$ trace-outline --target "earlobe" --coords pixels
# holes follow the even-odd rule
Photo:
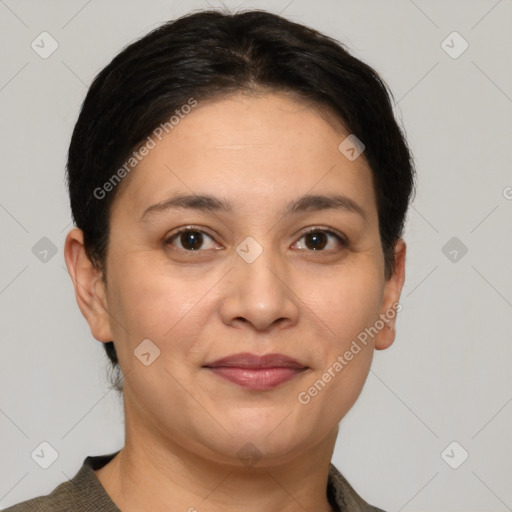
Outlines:
[[[112,341],[105,287],[101,272],[95,268],[86,253],[83,241],[83,233],[79,228],[74,228],[68,234],[65,241],[64,254],[67,268],[74,286],[76,299],[80,310],[88,323],[92,334],[98,341],[105,342]]]
[[[396,243],[394,252],[395,264],[395,269],[392,276],[386,282],[384,288],[384,292],[380,317],[384,325],[379,331],[375,338],[375,349],[382,350],[387,348],[393,344],[396,334],[396,318],[398,313],[402,307],[399,301],[405,278],[406,245],[403,239],[399,239]]]

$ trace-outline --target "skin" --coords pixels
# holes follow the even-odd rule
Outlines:
[[[126,444],[117,457],[96,474],[115,503],[125,512],[144,510],[253,511],[331,511],[326,496],[328,471],[341,419],[355,402],[368,374],[374,350],[388,348],[396,338],[394,318],[306,405],[300,403],[296,396],[311,387],[364,330],[399,301],[405,274],[405,242],[398,240],[395,251],[396,270],[386,281],[372,176],[363,155],[351,162],[337,148],[347,135],[327,113],[280,93],[252,96],[238,94],[198,105],[142,161],[123,183],[114,203],[106,267],[107,285],[85,254],[82,232],[75,228],[66,236],[65,259],[75,287],[77,302],[95,338],[101,342],[114,340],[124,377]],[[222,379],[203,367],[207,362],[243,351],[255,354],[282,353],[303,363],[308,369],[275,388],[262,391],[249,390]],[[212,195],[232,202],[233,212],[213,212],[180,208],[140,218],[146,208],[178,193]],[[284,206],[305,194],[335,194],[347,195],[364,210],[366,218],[347,210],[308,211],[284,217]],[[178,238],[165,243],[177,230],[191,225],[205,232],[201,248],[187,251]],[[346,247],[330,234],[320,235],[326,247],[315,251],[304,231],[311,227],[335,231],[349,239]],[[254,238],[264,251],[253,263],[247,263],[235,250],[248,235]],[[133,352],[147,338],[160,348],[160,356],[146,367]],[[244,465],[237,454],[247,442],[260,458],[250,466]]]

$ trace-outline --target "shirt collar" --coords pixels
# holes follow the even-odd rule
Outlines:
[[[74,485],[74,490],[80,494],[85,491],[91,505],[99,507],[87,510],[100,510],[103,512],[121,512],[120,510],[111,499],[94,472],[104,466],[114,458],[120,451],[109,454],[96,456],[89,456],[85,459],[81,468],[71,481]],[[327,493],[327,497],[332,507],[335,512],[384,512],[367,504],[356,492],[333,464],[330,464],[328,478]]]

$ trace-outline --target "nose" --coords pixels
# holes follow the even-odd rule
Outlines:
[[[221,316],[224,323],[236,327],[250,326],[257,331],[264,331],[292,326],[298,322],[300,300],[297,296],[284,265],[278,265],[276,261],[271,258],[268,251],[264,251],[252,264],[237,256],[235,260],[234,267],[228,275],[228,281],[221,307]]]

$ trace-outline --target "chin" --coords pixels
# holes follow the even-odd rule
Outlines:
[[[232,427],[227,429],[232,433],[232,437],[224,436],[215,440],[210,437],[205,439],[207,446],[223,458],[225,462],[237,465],[241,463],[247,466],[254,465],[261,467],[269,467],[281,465],[291,461],[302,453],[313,447],[319,441],[314,432],[307,432],[302,429],[297,431],[294,425],[287,427],[279,424],[286,415],[285,413],[279,420],[273,423],[257,424],[239,422],[240,428],[236,429]]]

